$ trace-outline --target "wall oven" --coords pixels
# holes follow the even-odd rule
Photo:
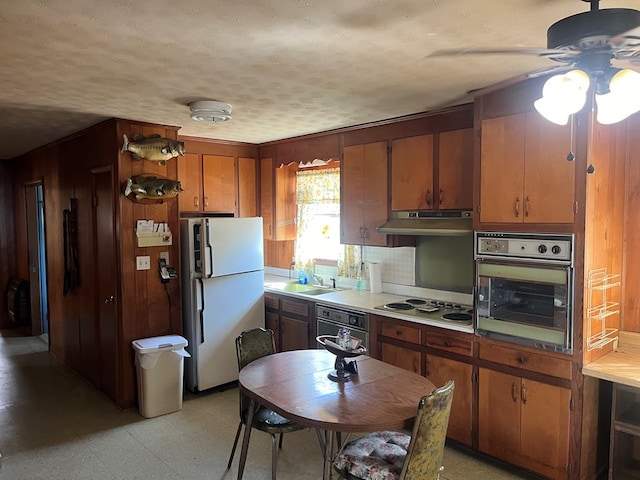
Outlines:
[[[358,338],[362,340],[362,345],[369,351],[369,317],[367,313],[357,311],[341,309],[331,306],[316,304],[317,336],[328,335],[337,336],[340,329],[345,328],[349,329],[353,338]],[[317,344],[316,348],[321,348]]]
[[[569,354],[573,353],[573,290],[574,280],[573,257],[573,234],[543,234],[474,232],[476,272],[476,289],[475,302],[477,319],[476,328],[478,334],[485,336]]]

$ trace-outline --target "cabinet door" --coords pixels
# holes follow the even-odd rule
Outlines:
[[[473,129],[470,128],[439,133],[438,164],[438,208],[442,210],[473,210],[473,154],[474,150]]]
[[[273,240],[275,232],[274,225],[274,216],[273,207],[274,203],[273,190],[273,160],[270,158],[263,158],[260,162],[260,200],[261,214],[263,218],[263,237],[267,240]]]
[[[527,379],[522,379],[521,390],[521,444],[520,465],[551,478],[568,478],[566,473],[568,464],[570,403],[571,395],[570,390],[556,386],[546,384]]]
[[[343,148],[341,171],[341,244],[361,244],[383,246],[387,245],[387,235],[377,233],[376,228],[386,222],[388,210],[388,155],[386,142],[376,142],[370,144],[356,145]]]
[[[267,311],[265,314],[265,328],[273,330],[274,334],[274,338],[276,346],[276,351],[280,352],[280,338],[279,319],[279,315],[276,313]]]
[[[280,321],[281,351],[286,351],[302,349],[308,349],[309,347],[308,339],[309,335],[309,323],[306,321],[284,316],[281,316]]]
[[[478,425],[479,450],[510,463],[519,464],[521,431],[520,424],[520,377],[509,375],[480,367],[479,376]],[[545,416],[538,419],[541,423]]]
[[[387,235],[377,233],[376,228],[387,221],[388,213],[388,153],[387,142],[378,142],[365,145],[364,174],[364,244],[372,246],[387,246]]]
[[[480,188],[480,221],[484,223],[522,223],[524,201],[523,197],[524,183],[524,142],[525,114],[521,114],[482,120]]]
[[[363,221],[365,213],[364,192],[365,172],[364,174],[365,145],[356,145],[352,146],[344,147],[341,168],[341,213],[340,217],[341,229],[341,244],[354,244],[358,245],[363,243],[363,232],[364,226]]]
[[[414,350],[385,343],[382,343],[380,352],[382,361],[419,374],[422,374],[422,355],[420,351]]]
[[[253,158],[238,157],[238,217],[253,217],[257,216],[256,173],[256,160]]]
[[[236,193],[235,162],[235,157],[211,155],[203,155],[203,176],[204,198],[204,211],[209,212],[236,212]]]
[[[468,446],[472,446],[473,395],[472,386],[472,365],[434,355],[428,354],[426,358],[426,376],[438,387],[443,385],[450,380],[454,380],[455,387],[447,435],[450,438]]]
[[[200,161],[200,155],[193,153],[186,153],[184,158],[178,158],[178,178],[184,191],[178,195],[179,209],[182,212],[199,212],[202,208],[201,200],[202,196],[202,167]]]
[[[422,135],[395,140],[392,143],[391,178],[391,209],[395,211],[434,209],[433,166],[433,135]]]
[[[524,222],[531,223],[574,223],[574,212],[573,208],[575,197],[574,193],[575,185],[574,178],[575,162],[566,160],[572,150],[571,131],[571,125],[560,126],[548,121],[536,112],[530,112],[526,116],[524,183]]]
[[[275,236],[274,240],[295,240],[297,232],[296,225],[297,210],[296,191],[296,166],[282,166],[275,169]]]

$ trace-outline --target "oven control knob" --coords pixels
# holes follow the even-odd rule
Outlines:
[[[358,318],[354,316],[350,316],[349,319],[349,324],[352,325],[358,325]]]
[[[559,254],[561,251],[561,247],[557,245],[554,245],[552,248],[552,253],[555,254]]]
[[[543,244],[542,244],[538,246],[538,249],[539,253],[543,254],[547,252],[547,246]]]

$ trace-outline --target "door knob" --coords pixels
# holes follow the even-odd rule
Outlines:
[[[114,295],[111,295],[105,299],[104,303],[107,304],[113,304],[115,301]]]

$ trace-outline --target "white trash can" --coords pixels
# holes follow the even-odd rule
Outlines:
[[[138,388],[138,404],[141,415],[150,418],[177,411],[182,408],[183,390],[184,357],[190,357],[189,353],[184,350],[188,343],[186,339],[177,335],[169,335],[135,340],[131,343],[136,353],[135,361],[137,374]]]

